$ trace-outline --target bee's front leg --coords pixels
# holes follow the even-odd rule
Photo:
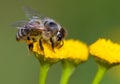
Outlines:
[[[55,46],[53,45],[55,45],[52,38],[50,38],[51,45],[54,52],[55,52],[54,49]]]
[[[60,48],[64,45],[64,41],[62,39],[61,42],[58,46],[57,44],[58,48]]]

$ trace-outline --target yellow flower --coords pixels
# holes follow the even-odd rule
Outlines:
[[[45,57],[43,58],[52,59],[57,59],[59,60],[63,59],[74,60],[74,61],[80,63],[78,62],[85,61],[88,59],[88,49],[86,45],[86,44],[83,43],[77,40],[71,40],[73,39],[69,40],[65,40],[64,42],[64,44],[61,48],[57,48],[55,47],[53,52],[53,49],[51,49],[51,46],[43,42],[44,52],[41,50],[40,49],[39,43],[38,42],[34,43],[33,48],[33,52],[38,53],[36,54],[40,54],[38,56],[42,55]]]
[[[91,45],[90,46],[90,53],[96,57],[105,61],[110,64],[116,64],[120,63],[120,44],[116,43],[114,43],[110,40],[108,40],[101,38],[103,39],[98,39],[96,42]]]

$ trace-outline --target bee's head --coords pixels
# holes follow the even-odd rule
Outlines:
[[[56,33],[60,30],[61,26],[53,20],[51,19],[47,19],[44,21],[44,25],[46,29],[46,30],[50,31],[54,34],[58,34]]]
[[[59,32],[58,30],[57,37],[57,41],[61,41],[62,40],[66,37],[67,33],[65,29],[63,28],[61,28]]]

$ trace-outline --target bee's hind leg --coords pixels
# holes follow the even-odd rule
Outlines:
[[[32,41],[30,37],[28,35],[27,40],[27,42],[29,50],[32,51],[33,47],[33,42],[30,41]]]
[[[28,47],[31,52],[33,49],[33,43],[29,44],[28,43]]]
[[[39,41],[39,45],[41,50],[44,51],[44,48],[42,44],[42,38],[40,38]]]

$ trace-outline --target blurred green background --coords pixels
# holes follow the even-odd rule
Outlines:
[[[38,60],[31,53],[29,54],[26,44],[17,42],[15,38],[17,31],[18,30],[10,26],[10,24],[20,20],[26,19],[25,15],[21,7],[26,5],[31,7],[37,10],[43,14],[56,20],[57,21],[68,30],[68,38],[78,39],[88,44],[88,45],[92,43],[97,40],[97,39],[102,37],[109,38],[116,42],[120,43],[120,1],[118,0],[73,0],[75,1],[69,0],[0,0],[0,84],[38,84],[39,76],[39,70],[40,66]],[[76,71],[75,72],[72,76],[69,82],[69,84],[90,84],[94,77],[97,70],[97,66],[92,57],[90,57],[90,59],[86,62],[77,67]],[[120,65],[109,70],[105,75],[101,83],[102,84],[120,84]],[[47,80],[47,84],[59,84],[61,72],[62,69],[60,63],[56,63],[58,64],[53,65],[49,72]]]

